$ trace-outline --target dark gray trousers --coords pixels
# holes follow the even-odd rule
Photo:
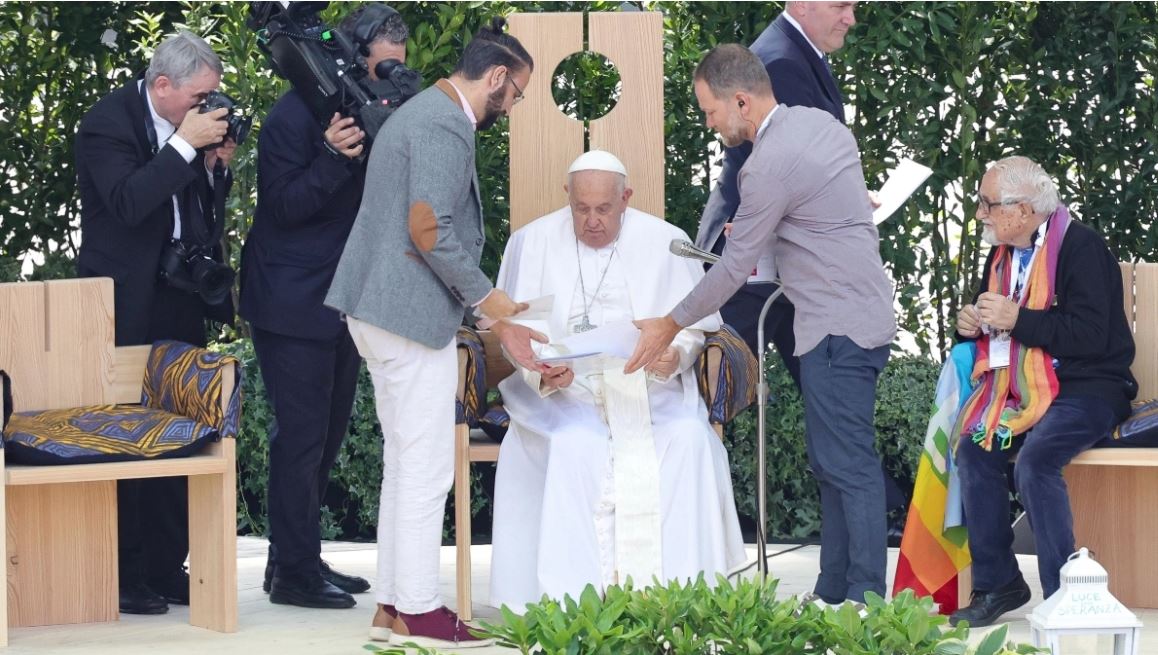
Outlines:
[[[801,378],[805,409],[806,444],[810,465],[819,484],[822,510],[820,573],[814,591],[829,603],[847,600],[863,602],[867,590],[885,596],[886,554],[887,545],[885,495],[880,458],[875,448],[874,414],[876,382],[888,359],[889,345],[865,350],[847,337],[829,335],[801,358]]]

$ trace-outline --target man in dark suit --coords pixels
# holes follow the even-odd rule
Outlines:
[[[347,431],[361,361],[349,332],[336,312],[322,304],[361,202],[366,166],[358,158],[362,152],[364,135],[351,118],[334,115],[324,130],[297,90],[290,90],[275,104],[262,128],[258,144],[258,206],[242,255],[240,313],[251,325],[254,346],[275,418],[270,430],[268,501],[271,544],[264,585],[272,603],[325,608],[347,608],[356,605],[352,594],[369,590],[366,579],[336,572],[320,559],[320,506],[329,483],[329,475]],[[366,49],[366,65],[373,79],[375,64],[386,59],[404,60],[408,30],[400,15],[384,5],[373,3],[350,13],[339,28]]]
[[[222,71],[220,60],[202,39],[184,30],[158,46],[143,80],[136,80],[100,100],[82,119],[75,147],[82,214],[78,275],[84,277],[107,276],[114,280],[116,345],[149,344],[157,340],[174,339],[198,345],[206,344],[206,318],[232,324],[233,309],[227,293],[225,300],[211,304],[196,293],[175,288],[160,278],[162,253],[177,240],[187,246],[201,246],[220,262],[220,246],[211,242],[215,218],[212,185],[229,185],[228,177],[212,178],[216,163],[227,166],[237,145],[229,141],[218,147],[226,135],[225,108],[202,114],[197,106],[219,85]],[[120,611],[127,613],[159,614],[167,611],[169,603],[188,604],[188,576],[182,566],[188,551],[186,478],[119,481],[118,490],[120,565]]]

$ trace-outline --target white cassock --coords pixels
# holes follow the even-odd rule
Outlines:
[[[588,583],[600,590],[623,579],[624,561],[636,556],[631,544],[647,544],[647,525],[626,525],[618,511],[632,499],[616,501],[616,486],[655,491],[655,574],[662,580],[693,579],[702,572],[710,580],[744,562],[745,554],[734,500],[726,450],[709,423],[692,368],[704,344],[704,332],[720,328],[716,314],[680,332],[673,344],[679,350],[678,372],[666,381],[647,377],[644,415],[649,408],[655,461],[644,461],[638,476],[616,469],[612,454],[623,452],[611,441],[603,370],[606,365],[622,369],[623,361],[600,362],[598,358],[574,360],[575,380],[569,387],[544,395],[539,390],[540,375],[521,369],[498,385],[512,422],[500,449],[496,479],[490,603],[519,611],[545,594],[559,600],[566,594],[576,599]],[[616,243],[597,250],[577,242],[568,206],[516,230],[508,242],[496,286],[521,302],[554,293],[554,309],[549,320],[523,322],[556,342],[573,333],[585,313],[595,326],[665,315],[690,291],[703,274],[701,263],[673,256],[667,248],[672,238],[688,239],[683,231],[653,216],[628,208]],[[635,576],[635,587],[651,583],[650,576]],[[649,484],[648,468],[656,471]],[[637,542],[623,537],[634,533]]]

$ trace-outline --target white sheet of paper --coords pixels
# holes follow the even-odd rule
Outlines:
[[[932,170],[910,159],[904,159],[898,163],[896,169],[892,171],[885,183],[877,193],[881,204],[873,213],[874,224],[880,224],[901,207],[904,203],[925,181],[932,174]]]
[[[589,331],[571,335],[552,345],[564,349],[562,353],[595,353],[613,357],[630,359],[640,335],[640,331],[630,322],[619,322],[601,326]]]
[[[597,352],[587,352],[583,353],[573,353],[547,357],[539,357],[536,361],[540,363],[554,365],[572,362],[573,361],[597,356],[602,353]]]
[[[776,272],[775,259],[770,251],[760,257],[758,261],[755,269],[747,279],[747,283],[768,283],[776,280]]]
[[[526,301],[520,302],[527,302],[529,306],[526,310],[512,316],[513,319],[524,320],[549,320],[553,310],[554,300],[554,295],[550,294],[541,297]]]

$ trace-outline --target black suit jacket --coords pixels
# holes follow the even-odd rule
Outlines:
[[[789,106],[803,106],[823,109],[844,123],[843,99],[829,70],[803,35],[782,14],[765,29],[750,48],[764,64],[769,75],[777,102]],[[718,252],[722,250],[722,225],[732,219],[739,204],[737,181],[738,174],[751,152],[751,143],[746,142],[736,147],[725,149],[725,158],[720,177],[702,217],[697,237],[697,246]]]
[[[82,119],[75,145],[78,181],[82,207],[81,244],[77,261],[79,277],[110,276],[114,281],[116,345],[146,344],[158,287],[164,284],[159,277],[159,257],[173,230],[173,194],[181,194],[187,185],[195,185],[207,221],[213,220],[213,199],[201,152],[188,164],[173,146],[166,144],[153,156],[145,127],[146,110],[135,80],[98,101]],[[204,317],[232,324],[233,310],[231,299],[211,307],[198,300]],[[214,248],[215,257],[221,261],[220,246]]]
[[[298,92],[289,91],[275,104],[261,129],[258,144],[258,198],[257,211],[242,254],[239,313],[255,327],[278,334],[311,339],[333,339],[346,331],[338,313],[323,303],[361,203],[365,165],[333,156],[323,149],[323,131]]]

